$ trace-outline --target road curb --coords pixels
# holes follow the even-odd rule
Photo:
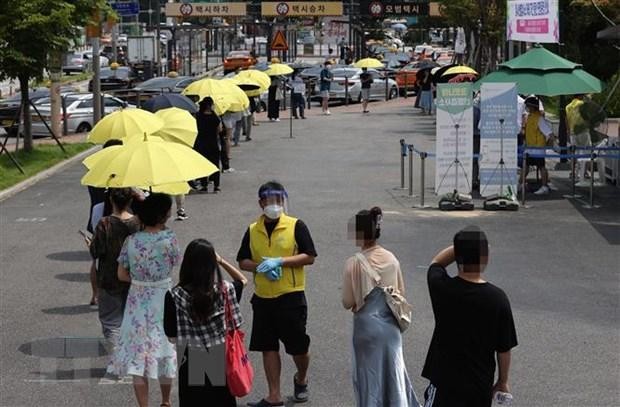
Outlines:
[[[42,180],[46,179],[55,174],[61,171],[70,165],[81,160],[101,147],[99,146],[94,146],[90,148],[45,170],[11,187],[0,192],[0,202],[1,202],[34,185]]]

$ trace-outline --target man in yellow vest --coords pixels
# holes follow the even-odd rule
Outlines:
[[[565,107],[566,115],[566,121],[568,133],[572,144],[578,147],[591,146],[592,143],[589,131],[589,125],[582,115],[580,110],[584,104],[584,95],[575,95],[572,101]],[[585,180],[586,168],[586,164],[579,165],[579,177],[581,181]],[[582,153],[582,151],[578,151],[578,153]]]
[[[553,136],[553,130],[551,126],[539,110],[539,99],[533,95],[525,99],[525,106],[529,113],[525,123],[525,147],[543,147],[547,145],[547,141]],[[535,166],[540,170],[542,185],[534,194],[539,195],[547,194],[550,192],[548,171],[545,166],[545,157],[528,157],[525,168],[521,168],[521,177],[527,177],[529,166]],[[539,154],[544,153],[544,150],[531,150],[529,154]]]
[[[305,275],[304,266],[313,264],[317,255],[311,235],[304,222],[286,214],[287,194],[283,186],[279,182],[271,181],[262,185],[258,190],[259,204],[264,213],[246,230],[237,257],[241,269],[254,273],[255,293],[251,300],[253,311],[253,321],[250,345],[250,350],[262,352],[269,394],[260,401],[248,405],[258,407],[283,406],[280,385],[281,362],[278,343],[283,342],[287,354],[292,356],[298,371],[293,378],[295,402],[303,402],[308,400],[307,372],[309,363],[309,349],[310,339],[306,332],[307,308],[305,293]]]

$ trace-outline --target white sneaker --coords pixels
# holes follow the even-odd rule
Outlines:
[[[230,173],[235,171],[235,169],[231,167],[232,168],[229,168],[225,170],[223,170],[223,173]]]
[[[536,195],[542,195],[549,194],[550,190],[548,186],[544,185],[538,189],[538,190],[533,193]]]
[[[273,121],[278,122],[280,122],[280,120],[281,119],[277,118]]]
[[[324,112],[324,115],[328,115],[327,116],[331,115],[331,112],[328,110]]]
[[[550,182],[549,181],[547,185],[548,187],[551,191],[556,191],[558,190],[557,186],[556,186]]]

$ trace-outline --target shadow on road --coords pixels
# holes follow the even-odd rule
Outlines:
[[[92,308],[87,303],[83,305],[77,305],[57,307],[43,309],[41,310],[44,314],[55,315],[76,315],[97,312],[97,310]]]
[[[53,337],[51,338],[42,338],[29,342],[23,344],[19,347],[19,351],[27,355],[42,358],[75,359],[76,358],[95,358],[107,355],[103,342],[103,338],[93,337]]]
[[[64,273],[53,276],[57,279],[70,282],[88,282],[90,281],[90,277],[89,273],[84,272],[86,273]]]
[[[88,251],[84,250],[77,250],[75,251],[67,251],[63,252],[51,253],[46,256],[48,259],[62,261],[93,261]]]

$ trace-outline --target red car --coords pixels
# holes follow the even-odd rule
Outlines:
[[[415,90],[416,86],[416,77],[420,63],[421,62],[417,61],[406,65],[395,73],[395,79],[397,83],[399,91],[402,97],[408,91]]]
[[[250,51],[241,50],[237,51],[231,51],[226,58],[225,57],[223,62],[224,68],[224,72],[226,73],[240,69],[247,69],[251,66],[255,65],[257,61],[255,57],[251,55]]]

